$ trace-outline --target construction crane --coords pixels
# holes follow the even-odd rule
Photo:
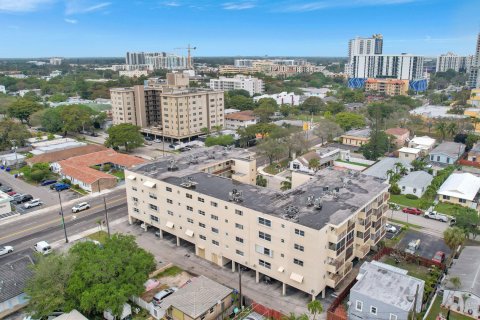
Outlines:
[[[173,48],[176,50],[186,50],[188,51],[187,64],[188,69],[192,69],[191,56],[191,50],[195,50],[198,48],[194,47],[192,47],[189,43],[187,47]]]

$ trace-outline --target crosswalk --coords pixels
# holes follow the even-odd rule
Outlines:
[[[17,212],[11,211],[13,212],[11,212],[0,214],[0,220],[6,218],[16,215],[20,214]]]

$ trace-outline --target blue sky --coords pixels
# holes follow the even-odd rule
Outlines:
[[[183,47],[190,43],[198,47],[194,55],[203,56],[266,55],[301,56],[346,56],[348,40],[356,36],[368,36],[374,33],[382,33],[384,37],[384,53],[399,53],[404,52],[432,56],[449,51],[461,54],[473,54],[475,46],[476,35],[480,30],[480,0],[247,0],[243,1],[183,0],[0,0],[0,57],[36,57],[59,56],[72,57],[95,56],[124,56],[125,51],[162,51],[183,53],[173,48]]]

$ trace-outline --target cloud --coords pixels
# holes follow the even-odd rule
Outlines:
[[[98,11],[107,7],[111,5],[111,2],[104,2],[98,3],[95,1],[87,1],[73,0],[69,0],[66,5],[66,12],[64,12],[68,15],[77,14],[88,13]]]
[[[329,8],[342,7],[348,8],[349,7],[377,6],[391,5],[395,5],[404,4],[424,1],[422,0],[326,0],[322,1],[318,1],[300,4],[288,5],[282,9],[277,10],[279,11],[292,12],[304,12],[320,10]]]
[[[52,2],[52,0],[0,0],[0,12],[29,12],[38,10],[42,6],[48,4]]]
[[[79,21],[75,19],[71,19],[65,18],[64,21],[71,24],[77,24],[78,22]]]
[[[226,3],[223,3],[222,5],[223,9],[228,10],[243,10],[250,9],[256,7],[256,4],[253,2],[230,2]]]
[[[166,2],[162,3],[162,6],[171,7],[178,7],[182,5],[179,2],[175,1],[169,1],[171,2]]]

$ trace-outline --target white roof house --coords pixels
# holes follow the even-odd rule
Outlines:
[[[402,148],[398,150],[398,151],[402,153],[406,153],[410,154],[417,155],[421,152],[421,150],[416,148],[402,147]]]
[[[408,144],[409,149],[410,148],[415,148],[425,150],[432,150],[436,142],[437,141],[433,138],[427,136],[423,136],[419,137],[416,136],[410,140]]]
[[[480,189],[480,178],[472,174],[468,173],[452,173],[448,178],[441,186],[437,193],[440,195],[442,195],[473,201]]]

